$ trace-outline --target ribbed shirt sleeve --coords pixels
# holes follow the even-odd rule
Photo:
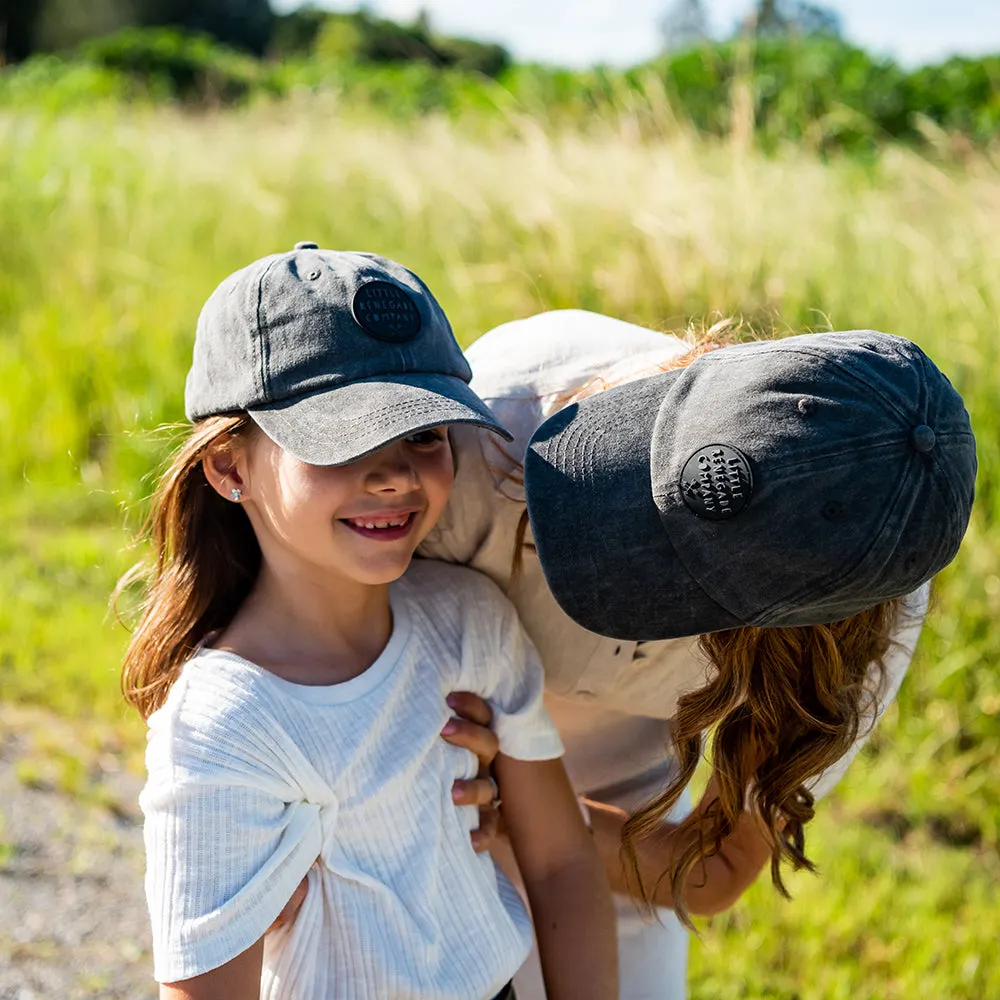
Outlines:
[[[268,734],[252,704],[225,704],[228,693],[222,685],[204,690],[182,678],[176,684],[166,705],[151,717],[147,757],[148,781],[141,795],[147,863],[145,885],[153,932],[154,976],[159,983],[185,980],[225,964],[261,939],[321,851],[323,804],[308,801],[282,772],[280,747],[269,746]]]
[[[527,761],[556,759],[563,755],[564,749],[560,736],[544,705],[544,676],[537,652],[521,625],[515,608],[493,583],[483,576],[475,573],[481,592],[476,595],[479,620],[471,626],[493,637],[493,649],[486,651],[486,659],[479,666],[488,678],[485,696],[493,711],[493,728],[498,738],[501,752],[513,758]]]

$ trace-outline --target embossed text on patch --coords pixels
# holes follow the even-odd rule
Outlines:
[[[742,512],[749,504],[753,491],[753,476],[750,462],[744,454],[731,445],[711,444],[698,450],[687,460],[682,471],[680,487],[685,504],[696,516],[708,520],[719,521],[731,518]]]
[[[391,283],[382,281],[372,281],[361,286],[355,294],[352,303],[352,311],[357,322],[366,332],[379,339],[392,342],[405,342],[416,336],[421,327],[421,316],[416,304],[406,291]]]

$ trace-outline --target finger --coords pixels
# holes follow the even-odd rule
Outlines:
[[[293,922],[306,897],[308,889],[308,879],[303,878],[289,900],[285,905],[269,929],[274,930]]]
[[[492,711],[488,703],[479,696],[468,692],[454,692],[447,697],[446,702],[456,714],[472,722],[477,723],[482,726],[489,726],[492,720]]]
[[[472,751],[479,759],[480,767],[484,769],[489,767],[499,750],[499,745],[496,735],[489,729],[481,725],[456,718],[452,718],[446,724],[442,731],[444,739],[455,746],[459,746]]]
[[[490,778],[479,778],[477,779],[459,780],[455,781],[452,787],[452,798],[456,805],[470,805],[487,806],[492,804],[496,797],[496,786]]]
[[[472,844],[477,853],[490,849],[498,834],[500,817],[500,810],[489,807],[480,808],[480,815],[479,828],[471,833]]]

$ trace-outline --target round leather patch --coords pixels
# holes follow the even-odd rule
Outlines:
[[[392,342],[405,342],[415,337],[421,329],[421,318],[419,310],[408,293],[396,285],[382,281],[372,281],[359,288],[352,301],[352,312],[359,325],[376,339]]]
[[[680,487],[685,504],[699,518],[715,521],[727,520],[740,514],[749,504],[753,491],[753,478],[751,465],[746,456],[732,445],[714,444],[699,449],[687,460],[682,471]]]

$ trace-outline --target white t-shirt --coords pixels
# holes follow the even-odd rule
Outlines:
[[[502,753],[527,761],[560,757],[562,743],[543,706],[541,668],[510,604],[489,580],[467,569],[419,560],[389,589],[394,631],[380,657],[360,676],[330,687],[293,684],[229,652],[202,648],[186,665],[163,706],[149,718],[148,781],[139,801],[145,814],[146,888],[152,923],[156,980],[180,981],[221,966],[260,939],[308,872],[310,890],[294,924],[266,937],[262,996],[271,1000],[401,1000],[490,998],[508,982],[531,949],[532,926],[520,898],[487,854],[475,855],[468,836],[479,820],[475,807],[456,808],[451,799],[452,782],[475,775],[476,757],[441,740],[440,731],[451,714],[444,699],[454,690],[476,691],[492,704]]]
[[[698,648],[698,636],[640,643],[605,638],[580,627],[561,610],[548,588],[533,548],[525,549],[522,573],[512,581],[510,575],[516,528],[525,507],[520,471],[528,440],[538,425],[564,405],[566,396],[597,377],[609,383],[653,372],[654,366],[686,352],[691,346],[679,338],[585,311],[567,310],[544,313],[502,325],[483,335],[466,352],[474,373],[473,387],[516,438],[506,445],[459,427],[452,430],[457,464],[455,485],[446,511],[420,550],[425,555],[471,566],[490,576],[509,595],[539,653],[545,674],[546,703],[566,746],[565,764],[577,791],[631,809],[665,787],[673,762],[669,755],[669,722],[682,695],[705,685],[712,667]],[[908,668],[926,609],[929,588],[925,585],[908,598],[906,611],[885,661],[886,680],[877,714],[892,700]],[[813,793],[821,797],[838,781],[865,741],[871,726],[862,725],[864,735],[843,759],[813,782]]]

